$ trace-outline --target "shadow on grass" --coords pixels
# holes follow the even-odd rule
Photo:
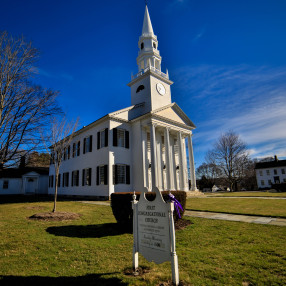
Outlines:
[[[105,275],[117,274],[115,273],[104,273],[102,274],[91,274],[83,276],[73,277],[55,277],[33,276],[0,276],[0,286],[13,285],[19,285],[23,286],[27,285],[32,286],[62,286],[69,285],[67,286],[90,285],[101,285],[105,286],[120,285],[129,285],[123,282],[117,278],[104,278]]]
[[[105,223],[107,224],[89,225],[70,225],[66,226],[50,227],[47,228],[46,231],[51,234],[58,236],[74,237],[81,238],[99,238],[109,236],[113,236],[120,235],[126,233],[131,233],[131,231],[118,225],[117,223]]]

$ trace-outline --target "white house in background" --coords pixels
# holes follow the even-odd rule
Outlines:
[[[169,78],[168,72],[164,73],[161,70],[161,58],[158,48],[158,40],[154,34],[148,10],[146,5],[142,33],[138,41],[139,53],[137,59],[138,73],[132,77],[128,85],[131,89],[131,102],[132,106],[110,113],[76,132],[72,143],[66,151],[60,170],[60,175],[58,195],[71,195],[90,196],[108,198],[113,192],[140,191],[145,187],[150,191],[155,185],[161,190],[189,190],[189,176],[191,183],[191,190],[196,190],[196,185],[192,141],[192,130],[196,127],[176,103],[172,103],[170,86],[173,82]],[[55,179],[54,168],[51,164],[49,174],[49,193],[53,194]],[[187,163],[187,151],[189,162]]]
[[[286,183],[286,160],[278,160],[277,156],[275,156],[273,161],[256,163],[255,169],[256,171],[256,176],[258,188],[271,188],[272,183],[273,184]]]
[[[26,167],[22,168],[11,168],[5,169],[0,171],[0,195],[33,194],[48,194],[48,180],[49,168],[41,167]]]

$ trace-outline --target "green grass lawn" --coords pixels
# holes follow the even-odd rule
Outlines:
[[[52,203],[46,202],[32,203],[0,204],[0,285],[50,285],[156,285],[161,281],[171,280],[171,267],[169,262],[158,265],[148,262],[140,256],[139,265],[150,268],[150,272],[138,277],[125,276],[124,269],[132,267],[132,252],[133,236],[116,228],[115,221],[109,206],[103,206],[84,204],[76,202],[58,202],[58,210],[80,213],[82,216],[79,220],[60,222],[32,221],[26,218],[38,212],[51,211]],[[180,279],[191,285],[286,285],[286,254],[285,241],[286,231],[285,227],[274,226],[191,218],[193,224],[184,229],[176,232],[177,250],[179,262]]]
[[[210,196],[218,196],[243,197],[286,197],[286,193],[282,192],[283,193],[278,193],[264,192],[252,191],[254,192],[248,191],[250,192],[244,191],[246,192],[227,192],[221,193],[217,192],[213,193],[205,193],[205,195]]]
[[[207,211],[229,213],[237,214],[254,215],[268,216],[277,217],[282,217],[286,218],[286,200],[282,199],[267,199],[245,198],[223,198],[219,197],[209,198],[200,198],[194,197],[192,198],[188,198],[187,201],[186,209],[192,210]]]

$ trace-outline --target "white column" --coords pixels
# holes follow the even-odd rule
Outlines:
[[[177,167],[176,163],[176,159],[175,144],[175,138],[172,138],[171,143],[172,154],[172,158],[173,164],[172,163],[173,169],[173,176],[172,174],[173,180],[173,190],[179,190],[178,182],[177,177],[177,171],[176,167]]]
[[[174,184],[173,167],[173,163],[172,152],[170,144],[170,141],[169,128],[166,128],[165,131],[165,147],[166,165],[166,174],[167,190],[174,190]]]
[[[114,153],[110,151],[109,151],[108,174],[108,185],[109,197],[113,192],[114,194],[113,174],[113,166],[115,162],[114,155]]]
[[[191,191],[195,191],[197,190],[196,185],[195,169],[194,162],[193,150],[192,141],[192,134],[189,134],[188,137],[188,144],[189,162],[190,173],[191,185]]]
[[[162,172],[163,167],[162,164],[162,154],[161,150],[162,146],[162,140],[161,135],[157,130],[156,137],[156,152],[157,164],[156,168],[157,172],[157,185],[159,190],[162,191],[163,189]]]
[[[186,186],[186,174],[185,172],[186,168],[184,163],[185,163],[184,157],[183,144],[182,133],[180,132],[178,133],[179,145],[179,165],[180,183],[180,190],[185,191],[189,190],[188,189]]]
[[[156,169],[157,165],[156,150],[156,139],[155,124],[153,123],[151,123],[150,130],[151,152],[151,167],[152,185],[152,189],[153,191],[154,187],[158,186],[157,181],[158,183],[157,177],[157,173]]]
[[[149,188],[150,186],[150,184],[148,180],[148,156],[147,137],[147,133],[145,129],[141,127],[141,131],[142,145],[142,152],[143,160],[142,164],[143,178],[143,187],[145,187]]]

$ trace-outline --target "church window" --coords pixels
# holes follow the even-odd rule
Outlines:
[[[73,144],[72,157],[75,157],[76,155],[76,145],[74,142]]]
[[[82,172],[82,186],[88,185],[89,187],[91,184],[91,170],[93,169],[89,168],[85,168],[87,169],[83,169]]]
[[[52,151],[50,157],[50,165],[54,163],[55,156],[54,151]]]
[[[49,177],[49,187],[52,188],[53,188],[54,176],[52,175],[50,176]]]
[[[270,170],[266,170],[266,174],[269,175],[270,175]]]
[[[97,185],[107,185],[108,183],[108,165],[100,165],[102,166],[97,166]]]
[[[153,41],[153,48],[156,49],[156,45]]]
[[[72,171],[72,186],[79,186],[79,170],[74,170],[76,171]]]
[[[115,164],[117,165],[113,165],[113,184],[130,184],[130,167],[129,165],[121,164]]]
[[[277,171],[278,170],[274,169],[274,175],[277,175]]]
[[[261,180],[261,185],[264,186],[264,180]]]
[[[77,144],[77,151],[76,154],[77,152],[76,156],[79,156],[80,154],[80,141],[78,141]]]
[[[129,147],[129,131],[125,130],[126,129],[114,128],[113,131],[113,146],[118,147],[123,147],[128,149]]]
[[[3,183],[3,189],[8,189],[9,185],[9,181],[8,180],[4,180]]]
[[[87,153],[88,152],[92,152],[92,135],[89,136],[85,138],[84,139],[83,150],[83,154]]]
[[[63,178],[62,187],[68,187],[69,183],[69,172],[65,172],[64,174],[63,172]]]
[[[108,128],[105,129],[101,131],[97,132],[97,149],[104,148],[102,147],[107,147],[108,145]]]
[[[68,156],[67,157],[69,160],[70,158],[70,148],[71,150],[70,146],[70,144],[67,149]]]
[[[144,43],[142,41],[141,46],[141,51],[144,47]]]
[[[281,173],[284,174],[285,174],[285,169],[281,169]]]
[[[136,93],[140,92],[141,90],[145,89],[144,85],[140,85],[140,87],[139,85],[136,91]]]
[[[259,172],[260,177],[261,176],[263,176],[263,173],[261,169]]]

